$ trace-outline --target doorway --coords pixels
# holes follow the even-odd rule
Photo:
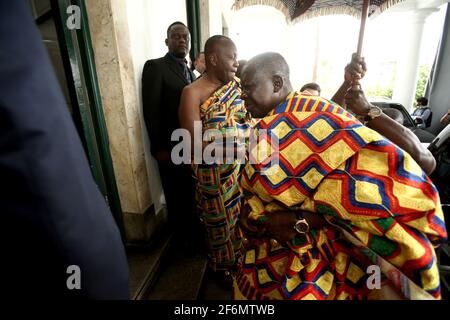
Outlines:
[[[83,1],[56,0],[28,0],[33,16],[42,36],[42,40],[47,50],[56,75],[84,149],[86,153],[93,177],[112,213],[121,233],[123,241],[125,241],[122,212],[109,147],[108,139],[101,101],[95,70],[95,64],[93,58],[88,23],[85,18],[81,20],[81,29],[69,30],[66,26],[67,14],[66,10],[71,5],[76,5],[82,12],[86,10]],[[80,16],[86,17],[86,13]]]

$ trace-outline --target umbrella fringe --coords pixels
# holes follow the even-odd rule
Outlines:
[[[377,8],[374,14],[378,14],[401,2],[403,2],[406,0],[389,0],[387,1]]]
[[[332,15],[336,15],[343,14],[352,16],[359,19],[361,18],[361,11],[347,5],[327,7],[305,12],[305,13],[291,20],[289,10],[283,2],[279,0],[238,0],[233,3],[232,9],[236,11],[246,7],[257,5],[264,5],[273,7],[277,9],[282,12],[285,16],[288,24],[293,24],[307,20],[313,18],[321,16]],[[382,12],[399,3],[406,0],[388,0],[380,6],[375,9],[371,16],[376,16]]]
[[[349,6],[343,5],[341,6],[325,7],[310,11],[308,11],[297,17],[290,22],[291,24],[295,24],[309,19],[318,17],[322,16],[343,14],[352,16],[356,18],[361,18],[361,11]]]
[[[236,1],[235,1],[232,7],[233,10],[237,11],[246,7],[257,5],[264,5],[273,7],[277,9],[282,12],[285,16],[286,17],[286,21],[289,22],[290,20],[290,15],[288,7],[286,7],[282,1],[276,0],[238,0]]]

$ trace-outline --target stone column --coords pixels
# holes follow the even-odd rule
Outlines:
[[[417,9],[411,13],[411,16],[408,22],[402,27],[407,31],[405,36],[408,37],[404,41],[403,54],[397,65],[396,77],[393,92],[393,100],[404,105],[407,110],[411,109],[414,100],[418,77],[420,50],[424,26],[427,17],[432,13],[439,9],[434,8],[425,8],[421,9]]]
[[[200,38],[201,44],[201,51],[203,50],[205,42],[210,36],[210,32],[209,23],[210,25],[209,16],[209,0],[201,0],[199,1],[200,7],[200,16],[201,36],[201,40]]]
[[[129,27],[128,29],[125,0],[87,0],[86,5],[95,59],[97,75],[100,88],[103,108],[109,139],[110,149],[124,218],[127,240],[132,241],[148,240],[151,232],[144,222],[143,218],[152,204],[145,159],[142,131],[138,107],[138,101],[132,57],[130,50]]]

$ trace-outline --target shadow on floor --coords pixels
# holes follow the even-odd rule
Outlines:
[[[187,243],[184,238],[178,236],[178,241],[175,237],[171,242],[167,253],[161,265],[161,271],[156,281],[149,291],[147,295],[142,298],[145,300],[196,300],[198,296],[206,268],[207,263],[205,254],[201,250],[197,250]]]
[[[130,290],[132,299],[145,300],[231,300],[232,289],[230,285],[226,286],[218,280],[211,270],[207,269],[207,260],[205,247],[187,242],[185,238],[172,234],[168,236],[159,237],[148,246],[132,248],[127,248],[127,254],[129,262],[130,276]]]
[[[214,277],[213,273],[209,268],[205,273],[199,295],[197,300],[231,300],[232,296],[232,291],[231,287],[226,287],[222,284]]]

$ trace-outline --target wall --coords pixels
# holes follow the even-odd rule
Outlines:
[[[223,28],[222,19],[222,1],[218,0],[209,0],[209,31],[210,35],[208,36],[218,35],[222,35],[222,26]]]
[[[167,26],[177,20],[186,23],[186,12],[185,1],[181,0],[160,1],[154,0],[135,0],[131,1],[113,0],[87,0],[86,4],[99,83],[117,184],[123,212],[127,238],[129,242],[148,241],[166,217],[163,193],[156,163],[150,154],[148,137],[142,115],[141,82],[142,68],[146,60],[163,56],[166,52],[165,40]]]
[[[130,38],[131,52],[134,69],[134,77],[138,107],[143,134],[147,166],[149,174],[149,182],[152,192],[152,199],[157,213],[164,207],[165,202],[156,161],[150,154],[150,144],[142,113],[142,94],[141,79],[143,66],[147,60],[161,57],[166,54],[167,50],[165,43],[167,28],[170,24],[176,21],[180,21],[187,24],[186,6],[184,0],[170,0],[166,1],[152,0],[135,0],[131,1],[126,1],[127,16]]]
[[[210,36],[209,23],[209,4],[210,0],[199,0],[200,12],[200,16],[201,36],[201,40],[200,38],[201,46],[201,51],[205,50],[204,49],[204,45],[206,41],[209,37]]]
[[[210,36],[223,34],[223,7],[228,5],[228,1],[212,0],[199,0],[200,10],[201,39],[201,50],[204,51],[204,45],[206,41]]]

